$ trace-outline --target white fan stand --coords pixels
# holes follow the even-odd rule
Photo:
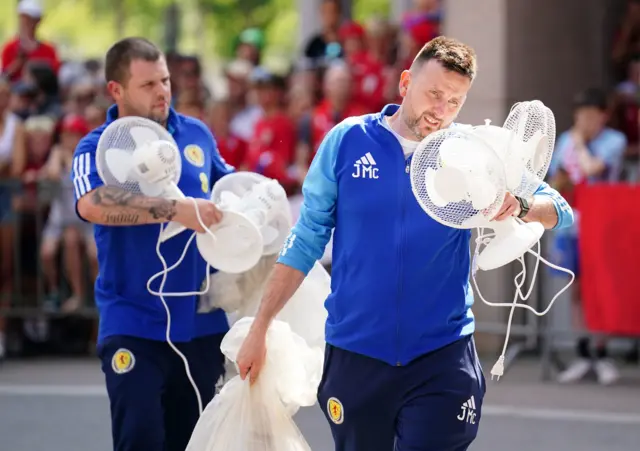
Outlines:
[[[490,221],[485,227],[493,229],[495,235],[479,254],[476,260],[479,269],[486,271],[504,266],[520,258],[540,240],[545,231],[544,226],[538,222],[525,223],[514,218],[508,218],[502,221]],[[501,127],[490,125],[490,120],[486,120],[485,125],[473,127],[473,133],[493,147],[509,169],[506,173],[507,189],[512,190],[520,185],[526,164],[546,143],[543,136],[538,136],[527,143],[517,142],[514,132]],[[509,146],[517,146],[517,150],[509,150]]]
[[[207,233],[197,233],[196,240],[198,250],[205,261],[214,268],[229,274],[238,274],[247,271],[256,265],[262,256],[262,236],[258,227],[243,214],[223,209],[223,217],[221,221],[208,229],[214,236]]]
[[[539,241],[545,230],[543,224],[536,222],[526,223],[522,223],[513,218],[507,218],[506,220],[489,222],[486,227],[494,229],[495,235],[482,251],[478,255],[476,262],[479,269],[487,271],[504,266],[521,257]]]
[[[291,208],[285,191],[277,181],[256,173],[240,171],[226,175],[216,182],[212,191],[212,200],[217,204],[224,206],[225,211],[234,211],[244,215],[259,228],[263,241],[262,255],[273,255],[279,252],[290,231],[292,224]]]
[[[117,119],[106,128],[100,137],[97,147],[96,164],[99,175],[106,185],[118,186],[128,191],[140,193],[146,196],[170,199],[180,199],[185,197],[177,185],[180,178],[182,163],[178,146],[169,132],[156,122],[140,117],[127,116]],[[163,231],[161,238],[162,243],[186,229],[178,223],[170,222]]]

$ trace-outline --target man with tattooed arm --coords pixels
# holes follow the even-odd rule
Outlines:
[[[203,223],[208,226],[221,220],[222,214],[209,199],[211,186],[220,178],[233,170],[219,155],[214,138],[204,123],[177,113],[171,108],[170,76],[164,55],[153,43],[139,38],[128,38],[114,44],[106,55],[105,73],[109,90],[116,103],[109,111],[106,123],[94,130],[82,140],[75,151],[72,174],[77,199],[76,210],[81,218],[94,224],[100,274],[95,282],[95,297],[100,316],[98,348],[111,405],[113,446],[116,451],[184,451],[199,416],[197,400],[180,357],[171,349],[166,337],[167,315],[160,299],[147,292],[147,279],[164,269],[156,255],[156,247],[161,223],[175,221],[192,230],[202,232],[192,200],[172,200],[129,193],[117,187],[104,185],[96,171],[95,156],[98,141],[106,126],[121,116],[136,116],[149,118],[165,126],[172,135],[181,151],[182,173],[178,185],[185,195],[196,200]],[[225,313],[219,310],[206,314],[196,314],[197,296],[165,298],[171,317],[170,340],[188,358],[191,374],[205,406],[213,397],[215,381],[224,373],[224,359],[220,351],[220,341],[228,329]],[[181,265],[169,273],[164,288],[164,292],[198,292],[205,276],[206,265],[192,242]],[[161,251],[169,266],[179,260],[190,234],[183,233],[162,244]]]

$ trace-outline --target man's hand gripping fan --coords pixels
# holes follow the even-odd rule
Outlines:
[[[493,220],[501,209],[507,192],[523,198],[531,198],[542,183],[550,163],[555,141],[555,120],[552,112],[538,100],[514,105],[503,127],[493,126],[488,123],[475,127],[457,127],[441,130],[430,135],[421,142],[413,155],[410,172],[412,190],[419,204],[428,215],[441,224],[458,229],[479,229],[472,266],[472,276],[476,291],[485,304],[496,307],[511,307],[504,346],[501,355],[491,371],[492,377],[501,377],[504,372],[504,360],[515,307],[527,309],[538,316],[543,316],[549,311],[555,301],[573,282],[574,274],[564,268],[557,267],[541,257],[539,241],[544,232],[543,224],[535,222],[526,223],[513,217],[500,221]],[[519,298],[525,301],[532,295],[533,282],[527,294],[523,293],[522,287],[526,278],[526,268],[524,258],[527,252],[537,257],[532,280],[535,280],[540,261],[571,276],[569,283],[556,294],[544,311],[540,312],[528,305],[518,303]],[[481,294],[476,281],[477,268],[486,271],[506,265],[517,259],[522,264],[522,270],[514,279],[516,290],[512,303],[488,302]],[[539,249],[534,252],[531,248],[537,244]],[[485,229],[492,229],[494,233],[485,233]]]
[[[187,359],[170,341],[171,318],[169,309],[164,298],[168,296],[175,297],[202,295],[209,291],[210,277],[204,277],[210,273],[212,267],[228,273],[243,273],[256,265],[262,256],[264,245],[262,219],[257,207],[241,211],[225,210],[221,221],[210,226],[204,222],[196,199],[191,198],[202,233],[193,233],[185,245],[183,253],[175,263],[169,267],[161,252],[161,244],[187,229],[183,225],[172,222],[161,225],[156,250],[163,267],[162,271],[152,276],[147,282],[147,290],[152,294],[159,297],[167,313],[166,340],[184,362],[186,371],[197,397],[200,413],[203,409],[200,394],[191,375]],[[177,185],[181,174],[181,156],[177,145],[170,133],[162,126],[151,120],[139,117],[123,117],[110,124],[101,135],[96,152],[96,168],[105,185],[118,187],[130,193],[172,199],[185,199],[184,195]],[[206,273],[202,275],[207,282],[201,292],[167,293],[163,291],[169,272],[177,267],[183,261],[195,237],[199,252],[207,263]],[[269,192],[273,198],[286,197],[283,189],[274,181],[261,178],[260,190]],[[151,288],[155,279],[161,279],[157,291]],[[267,241],[273,241],[273,237],[267,236]]]

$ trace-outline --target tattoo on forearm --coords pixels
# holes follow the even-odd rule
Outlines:
[[[169,200],[165,203],[161,204],[150,207],[148,211],[154,219],[165,219],[169,221],[172,220],[176,213],[176,207],[175,209],[176,201],[174,200]]]
[[[105,209],[103,219],[106,224],[118,225],[143,223],[149,221],[144,219],[145,216],[156,220],[171,221],[176,214],[176,201],[174,200],[148,197],[143,195],[129,192],[117,187],[109,186],[103,186],[94,190],[91,200],[94,205],[99,206]]]
[[[104,216],[104,220],[105,224],[116,225],[139,224],[140,216],[136,214],[126,213],[106,213]]]

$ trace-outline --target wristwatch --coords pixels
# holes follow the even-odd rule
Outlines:
[[[523,219],[528,213],[530,208],[529,204],[527,200],[521,197],[516,196],[517,201],[518,200],[520,207],[520,212],[518,215],[518,219]]]

